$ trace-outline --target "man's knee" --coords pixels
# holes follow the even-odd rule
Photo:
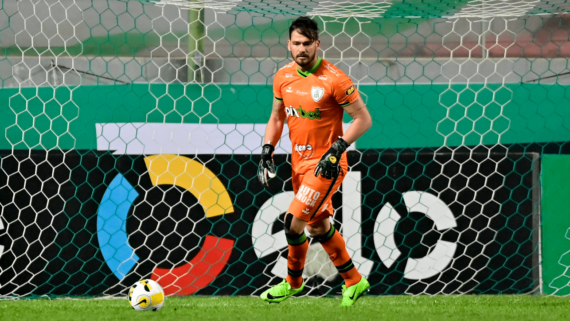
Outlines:
[[[306,227],[306,222],[300,220],[295,218],[293,214],[289,213],[287,213],[285,217],[284,226],[284,230],[286,234],[292,234],[290,235],[304,233],[305,225]]]
[[[324,246],[326,244],[332,239],[336,232],[336,228],[327,220],[328,226],[328,228],[324,229],[325,228],[320,229],[325,232],[323,232],[318,235],[319,236],[315,235],[313,237]],[[341,236],[342,243],[344,241]],[[330,257],[332,258],[330,259],[334,261],[334,258]]]
[[[332,225],[329,220],[330,219],[324,219],[310,225],[307,225],[307,231],[309,232],[312,237],[320,237],[326,234],[330,230]]]
[[[287,213],[285,217],[284,226],[284,230],[286,234],[299,234],[297,233],[291,233],[291,226],[292,224],[293,216],[291,213]]]
[[[316,227],[311,225],[307,225],[307,230],[309,233],[311,237],[318,237],[323,234],[327,232],[321,227]]]

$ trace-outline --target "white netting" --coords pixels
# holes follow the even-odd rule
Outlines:
[[[539,160],[543,153],[566,154],[570,128],[569,18],[567,1],[440,1],[436,3],[395,1],[179,1],[3,0],[0,9],[0,121],[4,121],[5,137],[1,141],[0,295],[91,295],[124,293],[133,282],[144,277],[158,279],[168,294],[257,294],[286,275],[286,250],[282,218],[292,197],[289,155],[292,151],[286,132],[276,154],[279,172],[270,189],[263,189],[255,179],[259,151],[272,99],[271,87],[275,71],[290,61],[286,46],[290,21],[302,13],[316,18],[321,28],[322,56],[348,74],[357,85],[374,118],[374,127],[348,151],[351,170],[334,200],[336,225],[342,232],[355,265],[371,281],[373,294],[504,293],[532,293],[541,286]],[[311,242],[305,274],[310,296],[338,292],[341,279],[318,242]],[[567,288],[565,270],[552,278],[556,294]]]

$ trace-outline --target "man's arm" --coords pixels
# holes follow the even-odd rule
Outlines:
[[[274,98],[271,115],[266,128],[264,140],[264,144],[262,148],[261,159],[258,170],[258,179],[262,185],[268,186],[269,179],[276,176],[276,167],[273,160],[274,145],[276,146],[282,134],[284,123],[286,116],[282,101]]]
[[[286,116],[285,110],[283,107],[283,101],[274,98],[273,102],[271,115],[266,127],[265,136],[263,143],[266,144],[270,141],[273,146],[276,146],[278,142],[281,137]]]
[[[344,109],[354,120],[347,130],[342,138],[348,145],[352,144],[366,132],[370,128],[372,124],[372,120],[367,108],[360,96],[355,102],[344,108]]]
[[[371,127],[372,123],[371,117],[365,105],[360,97],[351,104],[343,108],[354,120],[343,136],[333,143],[331,147],[322,157],[315,169],[314,174],[316,176],[320,175],[327,179],[331,179],[339,174],[339,161],[342,155],[350,145],[360,137]]]

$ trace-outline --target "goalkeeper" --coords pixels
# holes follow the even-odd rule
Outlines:
[[[303,16],[295,20],[289,28],[288,48],[294,61],[286,65],[276,73],[273,85],[274,97],[271,115],[267,125],[257,179],[266,186],[269,179],[275,175],[276,168],[272,158],[275,146],[281,136],[285,120],[289,127],[289,135],[293,146],[292,165],[292,180],[295,197],[285,216],[285,231],[288,244],[288,274],[285,280],[261,294],[261,299],[268,302],[279,303],[303,290],[304,282],[302,277],[308,246],[305,229],[320,242],[344,280],[342,306],[351,306],[370,286],[368,281],[357,271],[347,251],[344,239],[331,223],[329,217],[333,216],[332,196],[339,188],[348,170],[346,149],[371,127],[371,117],[351,79],[338,68],[316,55],[320,45],[318,25],[314,20]],[[343,134],[343,115],[345,111],[355,120]]]

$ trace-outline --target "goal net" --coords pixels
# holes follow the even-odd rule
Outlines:
[[[291,61],[286,47],[290,22],[301,14],[315,18],[320,26],[321,56],[352,77],[372,115],[374,126],[348,150],[350,172],[333,198],[335,226],[341,231],[356,267],[372,283],[370,294],[512,294],[527,293],[570,294],[570,219],[565,214],[569,205],[570,140],[570,5],[566,1],[520,0],[392,0],[325,1],[321,0],[227,0],[99,1],[91,0],[1,0],[0,5],[0,121],[4,134],[0,138],[0,296],[83,295],[123,295],[135,281],[148,277],[161,283],[167,295],[257,295],[286,276],[287,247],[282,221],[292,195],[290,155],[292,151],[286,127],[276,151],[277,177],[264,189],[255,177],[264,131],[271,109],[273,76],[278,69]],[[320,244],[311,238],[305,273],[307,288],[304,295],[319,296],[339,293],[342,280]],[[352,119],[344,117],[346,129]]]

